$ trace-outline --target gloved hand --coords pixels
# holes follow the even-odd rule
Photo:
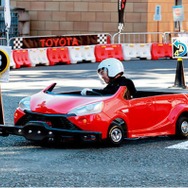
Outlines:
[[[87,95],[87,91],[92,91],[92,89],[86,88],[85,88],[81,91],[81,95]]]

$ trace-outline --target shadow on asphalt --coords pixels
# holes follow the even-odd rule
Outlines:
[[[109,144],[105,142],[77,142],[73,141],[67,142],[51,142],[39,143],[25,140],[25,142],[19,142],[19,145],[30,146],[34,146],[43,148],[48,149],[86,149],[90,148],[94,149],[105,148],[113,148],[124,147],[131,148],[132,146],[145,147],[151,147],[151,145],[156,148],[157,147],[161,147],[160,144],[161,143],[169,145],[169,142],[173,141],[173,145],[175,141],[176,142],[178,143],[180,141],[171,138],[167,136],[162,136],[158,137],[148,137],[133,139],[125,139],[123,143],[119,146],[112,146]]]

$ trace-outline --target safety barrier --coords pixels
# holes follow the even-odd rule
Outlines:
[[[87,45],[89,46],[82,46],[81,48],[83,56],[83,60],[87,61],[96,62],[95,51],[95,45],[89,45],[91,46]]]
[[[96,60],[97,62],[101,62],[103,60],[107,58],[112,58],[110,57],[116,58],[122,61],[123,60],[123,56],[122,45],[120,44],[107,44],[105,45],[96,45],[95,48],[95,54]]]
[[[142,44],[136,44],[137,49],[138,53],[138,57],[142,59],[152,60],[151,59],[151,45],[153,44],[149,43],[145,43],[147,44],[140,43]]]
[[[130,60],[134,58],[138,58],[137,57],[136,45],[134,44],[122,44],[123,54],[124,60]]]
[[[123,54],[124,60],[130,60],[135,58],[146,59],[150,60],[151,58],[151,43],[146,44],[142,43],[138,43],[140,44],[122,44]]]
[[[32,64],[29,58],[29,55],[28,50],[13,50],[13,54],[11,55],[13,55],[13,59],[15,63],[17,69],[18,68],[19,68],[23,66],[30,67],[32,66]]]
[[[41,65],[49,65],[49,59],[48,61],[46,50],[48,49],[44,48],[37,48],[33,49],[28,49],[30,61],[31,61],[32,66]]]
[[[49,61],[49,65],[53,66],[53,65],[61,63],[70,64],[70,58],[69,56],[68,47],[62,47],[58,48],[47,48],[47,56]]]
[[[70,60],[71,64],[75,64],[82,61],[83,60],[82,56],[81,47],[77,46],[79,47],[68,47],[70,58]]]
[[[162,44],[164,43],[138,43],[136,44],[114,44],[98,45],[76,46],[69,47],[47,48],[43,48],[23,50],[12,50],[13,58],[11,65],[12,68],[19,68],[22,66],[34,66],[42,64],[45,65],[49,65],[53,66],[53,65],[62,63],[69,64],[75,64],[79,62],[100,62],[105,59],[111,57],[116,58],[122,61],[125,60],[129,60],[137,58],[150,60],[151,59],[156,60],[162,58],[172,58],[172,44],[170,43]]]
[[[151,52],[153,61],[154,60],[158,60],[160,58],[164,58],[165,56],[164,46],[161,42],[160,44],[158,43],[153,43],[151,47]]]
[[[27,50],[21,49],[19,51],[15,51],[19,49],[13,49],[11,53],[11,58],[10,67],[15,68],[19,68],[23,66],[35,66],[39,64],[50,65],[54,65],[58,63],[74,64],[80,62],[100,62],[104,59],[111,57],[116,58],[120,60],[130,60],[135,58],[156,60],[162,58],[172,58],[172,50],[171,37],[183,37],[188,36],[188,32],[167,32],[163,33],[159,32],[145,32],[141,33],[117,33],[112,36],[107,34],[101,34],[97,35],[95,34],[88,36],[88,34],[73,35],[63,35],[67,40],[69,45],[67,46],[51,47],[55,44],[59,45],[63,45],[64,39],[63,37],[58,40],[53,39],[54,35],[50,36],[41,36],[40,42],[44,43],[48,47],[30,48],[29,50],[28,45],[29,44],[20,37],[19,41],[17,38],[10,38],[9,44],[14,42],[14,47],[19,48],[27,48]],[[39,40],[40,36],[39,37],[27,37],[28,40],[30,38],[31,44],[33,40]],[[6,44],[6,39],[2,37],[2,44]],[[82,40],[82,45],[80,45],[80,40]],[[99,44],[104,42],[106,44]],[[94,42],[94,44],[89,44]],[[74,45],[70,44],[74,43]],[[115,42],[118,41],[119,43]],[[0,40],[1,43],[1,37]]]
[[[96,45],[89,45],[91,46],[87,45],[89,46],[74,46],[68,47],[70,58],[71,64],[76,64],[76,63],[85,61],[90,62],[95,62],[96,60],[94,52],[95,46]]]
[[[153,43],[151,47],[151,50],[152,60],[157,60],[161,58],[172,58],[172,49],[171,44],[155,43]]]
[[[170,58],[172,58],[172,44],[170,43],[164,43],[165,57]]]
[[[11,69],[15,69],[16,67],[16,65],[13,58],[13,50],[11,50],[10,61],[10,67]]]

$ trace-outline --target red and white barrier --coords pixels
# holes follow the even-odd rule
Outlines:
[[[95,46],[95,53],[96,61],[99,62],[100,62],[105,59],[110,58],[116,58],[120,60],[121,60],[125,59],[123,57],[122,45],[120,44],[108,44],[104,45],[100,44]]]
[[[95,62],[96,60],[94,51],[95,47],[95,45],[89,45],[91,46],[87,45],[89,46],[74,46],[68,47],[69,53],[71,64],[77,64],[75,63],[86,61],[91,62]]]
[[[137,58],[137,52],[136,51],[137,49],[135,44],[122,44],[123,56],[124,60],[130,60],[134,58]]]
[[[68,47],[70,59],[71,64],[75,64],[82,61],[83,59],[82,55],[81,46],[70,46],[72,47]]]
[[[16,67],[16,68],[25,67],[31,67],[32,65],[31,60],[30,62],[28,50],[23,49],[21,50],[13,50],[13,59],[15,63]]]
[[[41,64],[53,66],[53,65],[61,63],[70,64],[75,64],[79,62],[100,62],[105,59],[113,57],[118,59],[121,61],[125,60],[129,60],[137,58],[151,60],[149,59],[156,60],[162,58],[172,58],[172,43],[139,43],[131,44],[125,43],[123,44],[104,44],[81,46],[57,47],[27,49],[13,50],[11,51],[10,64],[10,68],[18,68],[27,66],[28,67],[39,65]]]
[[[169,43],[164,43],[166,44],[160,43],[153,43],[151,47],[152,60],[157,60],[161,58],[172,58],[172,45]]]
[[[70,64],[70,59],[69,54],[68,47],[62,47],[58,48],[60,47],[56,48],[55,47],[53,48],[47,48],[47,56],[49,61],[49,65],[53,66],[54,65],[59,63],[63,63]]]
[[[138,57],[142,59],[152,60],[151,59],[151,43],[140,43],[136,44],[137,51],[136,49]]]
[[[83,57],[83,60],[92,62],[96,62],[95,51],[95,45],[90,45],[86,46],[82,46],[81,48],[83,56],[82,54]]]
[[[147,59],[150,60],[151,58],[151,44],[149,43],[139,43],[135,44],[122,44],[123,54],[124,60],[129,60],[137,58],[143,59]]]
[[[30,60],[32,64],[32,66],[41,65],[49,65],[49,61],[47,57],[47,53],[46,50],[48,49],[44,48],[36,48],[32,49],[28,49],[29,55]]]
[[[165,57],[167,57],[172,58],[173,54],[172,56],[172,44],[170,43],[164,43],[165,49]]]

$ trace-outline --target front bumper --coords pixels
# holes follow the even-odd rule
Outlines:
[[[101,141],[101,133],[99,132],[95,132],[79,130],[70,130],[57,128],[53,128],[48,126],[47,123],[40,121],[31,121],[26,124],[27,125],[21,126],[3,126],[5,125],[0,126],[0,136],[16,135],[25,137],[27,140],[36,141],[40,141],[53,140],[57,138],[66,139],[80,139],[84,141]]]

